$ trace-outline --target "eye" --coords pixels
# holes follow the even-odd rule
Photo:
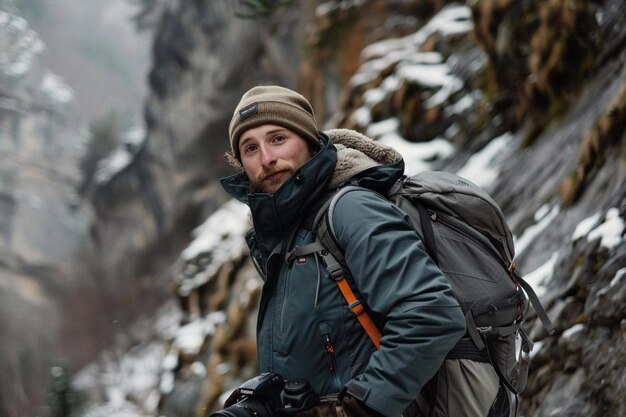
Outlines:
[[[250,154],[257,150],[257,145],[253,144],[248,144],[243,147],[243,153],[246,154]]]
[[[286,136],[285,136],[281,134],[276,134],[272,139],[272,143],[280,143],[286,140]]]

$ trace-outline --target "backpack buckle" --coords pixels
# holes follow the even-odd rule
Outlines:
[[[493,331],[493,327],[491,326],[488,326],[484,327],[477,327],[477,329],[480,335],[485,336],[486,336],[490,335]]]
[[[352,312],[357,316],[364,313],[365,311],[364,307],[360,301],[356,299],[353,303],[349,304],[349,307]]]
[[[342,279],[344,274],[341,266],[339,262],[335,258],[332,254],[326,250],[322,250],[320,253],[326,266],[326,269],[331,276],[336,282]]]

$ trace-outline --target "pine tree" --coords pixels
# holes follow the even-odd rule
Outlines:
[[[50,368],[50,379],[46,401],[46,406],[37,417],[80,417],[87,403],[87,396],[82,392],[75,389],[72,385],[69,371],[65,365],[56,365]]]
[[[90,136],[89,141],[80,162],[80,168],[82,176],[82,180],[77,191],[80,196],[85,196],[92,184],[94,176],[97,170],[98,162],[110,154],[120,142],[119,137],[119,124],[117,114],[111,110],[108,114],[90,123]]]

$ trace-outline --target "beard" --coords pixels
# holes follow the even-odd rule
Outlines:
[[[277,191],[282,185],[293,174],[293,170],[289,168],[284,168],[282,169],[273,170],[273,172],[267,172],[263,174],[263,178],[258,178],[251,182],[250,186],[253,193],[264,193],[271,194]],[[281,173],[275,177],[268,178],[266,177],[277,173]]]

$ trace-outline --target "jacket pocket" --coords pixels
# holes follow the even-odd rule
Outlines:
[[[334,344],[330,325],[324,322],[319,325],[320,334],[323,348],[327,357],[327,368],[330,374],[332,387],[334,391],[339,392],[341,385],[338,372]]]

